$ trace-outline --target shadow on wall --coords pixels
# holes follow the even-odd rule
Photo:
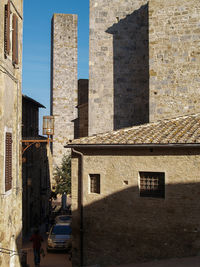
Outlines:
[[[141,124],[149,122],[149,43],[148,30],[149,26],[148,19],[148,4],[142,6],[124,19],[121,19],[119,22],[108,28],[106,32],[113,35],[113,40],[114,86],[114,130],[129,126]]]
[[[51,186],[49,168],[50,170],[48,155],[47,157],[47,152],[46,143],[42,143],[39,148],[33,146],[25,152],[24,157],[26,160],[22,166],[23,192],[22,196],[23,196],[22,206],[23,224],[23,238],[30,232],[32,228],[37,227],[46,222],[50,210],[49,203],[50,194]]]
[[[73,120],[74,124],[74,136],[75,140],[77,138],[88,136],[88,79],[79,79],[78,82],[78,104],[76,108],[78,109],[78,116],[77,118]]]
[[[179,184],[175,185],[166,185],[166,199],[139,197],[138,187],[130,187],[127,189],[99,200],[90,205],[84,207],[83,214],[84,217],[83,222],[83,266],[91,266],[97,264],[104,266],[122,264],[126,264],[136,262],[150,261],[154,259],[185,257],[193,255],[198,255],[200,247],[200,216],[199,212],[200,208],[199,198],[200,192],[200,184]],[[75,239],[79,243],[80,234],[78,226],[74,225],[73,234]],[[74,219],[79,217],[77,211],[72,214]],[[78,260],[79,256],[75,254],[73,259]],[[75,246],[75,250],[80,249]]]
[[[129,182],[120,184],[116,177],[115,180],[119,186],[115,193],[108,195],[108,191],[113,192],[113,188],[109,188],[109,181],[105,189],[106,181],[104,181],[104,188],[101,189],[101,194],[87,194],[88,189],[86,184],[84,184],[84,203],[86,200],[92,204],[82,206],[81,201],[81,192],[82,182],[80,170],[81,164],[79,159],[78,210],[72,211],[73,219],[73,236],[74,240],[73,261],[74,266],[80,266],[80,261],[82,255],[82,266],[91,266],[97,264],[104,266],[150,261],[154,259],[159,259],[183,257],[198,255],[200,248],[200,204],[199,200],[200,192],[200,183],[183,183],[165,184],[165,198],[161,198],[141,197],[138,186],[131,186]],[[126,173],[124,173],[124,180],[126,180]],[[187,177],[187,173],[183,179],[184,181]],[[83,231],[79,231],[83,225]],[[81,209],[82,211],[82,221],[81,218]],[[114,172],[113,175],[118,175]]]

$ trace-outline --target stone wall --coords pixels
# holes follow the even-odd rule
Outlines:
[[[200,221],[199,208],[200,180],[199,176],[200,168],[200,153],[199,149],[156,149],[104,150],[80,150],[84,153],[83,162],[84,169],[83,174],[83,250],[83,266],[91,266],[98,264],[101,266],[106,266],[122,264],[127,264],[133,262],[149,261],[156,259],[180,257],[184,257],[194,255],[198,255],[200,247],[199,237],[200,239]],[[81,181],[79,159],[74,156],[72,163],[72,205],[74,245],[73,266],[80,266],[80,234],[79,230],[80,218],[80,187]],[[139,180],[139,171],[146,172],[163,172],[165,175],[165,198],[160,198],[140,197]],[[89,182],[89,174],[100,174],[100,194],[90,193]]]
[[[78,133],[77,137],[81,137],[88,136],[88,79],[79,79],[78,82]]]
[[[60,164],[64,154],[69,153],[64,147],[67,141],[74,138],[74,121],[77,116],[77,112],[76,108],[77,104],[77,56],[77,16],[69,14],[54,14],[52,21],[52,51],[51,58],[52,56],[51,67],[51,113],[55,118],[55,131],[53,139],[53,165],[54,167]]]
[[[21,169],[21,116],[22,112],[21,107],[21,82],[22,60],[22,32],[23,0],[13,0],[11,4],[11,20],[14,13],[18,19],[18,41],[19,39],[18,48],[19,62],[17,65],[13,65],[12,60],[12,49],[9,55],[4,56],[4,17],[5,5],[9,2],[6,0],[2,0],[0,3],[0,247],[1,247],[19,252],[21,248],[22,212],[22,192]],[[12,133],[12,182],[11,189],[7,191],[5,189],[5,138],[6,132]],[[21,266],[19,262],[19,255],[17,254],[10,256],[9,254],[1,253],[0,256],[0,266],[15,266],[17,267]],[[13,30],[10,26],[10,32]]]
[[[121,128],[132,125],[140,124],[148,121],[149,117],[148,115],[149,85],[148,52],[148,1],[144,0],[139,0],[135,1],[129,0],[114,0],[108,1],[90,0],[90,37],[89,48],[90,48],[89,59],[89,135]]]
[[[199,0],[190,0],[192,1],[182,0],[178,1],[172,0],[165,1],[161,0],[149,0],[149,35],[150,61],[150,121],[154,121],[159,119],[175,117],[181,115],[194,113],[200,111],[199,101],[200,103],[200,81],[199,77],[200,69],[200,55],[199,51],[200,43],[200,28],[199,24],[200,18],[200,4]]]
[[[200,58],[198,50],[200,43],[199,21],[200,17],[200,2],[196,0],[187,1],[182,0],[178,3],[174,0],[165,1],[159,0],[141,1],[108,1],[90,0],[90,48],[89,77],[90,81],[89,90],[89,135],[112,130],[165,118],[170,118],[200,111],[198,103],[200,99],[199,86]]]

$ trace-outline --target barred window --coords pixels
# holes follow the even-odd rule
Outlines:
[[[92,174],[88,175],[90,176],[90,193],[95,193],[100,194],[100,174]]]
[[[11,189],[12,187],[12,133],[6,132],[5,149],[5,191],[7,191]]]
[[[165,173],[159,172],[139,172],[140,178],[140,196],[143,197],[164,198],[165,198]]]

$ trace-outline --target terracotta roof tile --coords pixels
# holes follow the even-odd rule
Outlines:
[[[200,143],[200,113],[196,114],[183,116],[177,118],[159,121],[131,127],[96,135],[72,140],[70,144],[78,145],[79,144],[102,144],[100,145],[107,144],[142,144],[185,144]]]

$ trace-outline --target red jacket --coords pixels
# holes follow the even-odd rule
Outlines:
[[[30,241],[34,242],[33,243],[33,247],[34,249],[38,249],[39,250],[41,246],[41,241],[42,243],[43,239],[39,234],[33,234],[30,239]]]

